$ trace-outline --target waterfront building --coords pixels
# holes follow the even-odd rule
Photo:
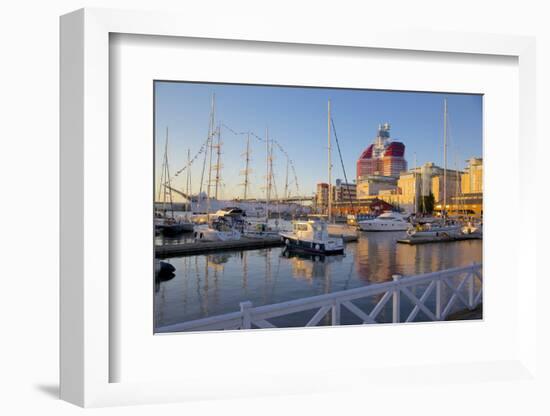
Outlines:
[[[322,209],[328,206],[329,186],[327,183],[318,183],[317,186],[315,198],[315,203],[317,207],[318,208]]]
[[[402,172],[398,180],[397,185],[400,197],[397,204],[406,211],[412,213],[418,211],[418,207],[421,194],[422,177],[419,168],[406,172]],[[390,198],[390,203],[394,203]]]
[[[377,196],[372,196],[366,199],[356,200],[351,202],[342,201],[333,203],[332,207],[334,215],[343,216],[351,214],[357,215],[368,214],[377,214],[394,209],[396,207]]]
[[[332,188],[333,194],[333,201],[336,202],[344,201],[344,202],[357,199],[357,185],[354,183],[347,183],[337,178],[336,183]]]
[[[362,177],[361,181],[357,183],[356,191],[357,199],[367,199],[373,196],[377,196],[381,191],[388,190],[397,190],[397,178],[389,176],[383,176],[372,175]]]
[[[446,176],[446,188],[447,202],[449,203],[452,198],[460,194],[461,184],[460,186],[461,178],[461,171],[447,169]],[[431,181],[431,190],[434,196],[435,201],[442,203],[444,198],[444,178],[443,169],[439,168],[437,172],[432,176]]]
[[[389,123],[384,123],[383,125],[379,125],[378,132],[374,142],[367,147],[361,154],[357,162],[356,178],[358,183],[370,176],[386,176],[398,178],[400,173],[407,170],[407,163],[404,157],[405,149],[405,145],[401,142],[390,139],[390,129],[391,127]]]
[[[448,207],[448,211],[451,215],[454,214],[464,215],[478,217],[483,217],[483,193],[468,193],[451,198],[450,204]]]
[[[461,180],[460,193],[457,195],[451,195],[447,209],[449,213],[454,214],[473,216],[479,217],[483,216],[483,159],[475,157],[467,160],[468,165],[461,174]]]
[[[473,158],[467,160],[468,164],[463,174],[462,173],[461,188],[462,194],[479,193],[483,193],[483,162],[482,158]]]
[[[390,187],[378,190],[377,195],[379,198],[407,212],[412,213],[420,210],[420,205],[423,197],[427,197],[432,193],[436,204],[436,210],[440,210],[443,198],[443,186],[444,170],[432,162],[428,162],[423,165],[405,172],[401,172],[397,180],[395,189]],[[461,192],[462,171],[447,169],[447,205],[452,204],[452,199],[459,196]]]

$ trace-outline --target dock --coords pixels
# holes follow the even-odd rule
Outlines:
[[[213,252],[237,250],[250,250],[274,247],[279,247],[284,245],[279,236],[252,237],[248,236],[242,236],[239,240],[208,242],[199,242],[176,244],[171,244],[155,246],[155,253],[157,257],[166,258],[166,257],[204,254]],[[346,243],[358,241],[358,235],[331,235],[331,237],[341,237]]]
[[[413,238],[403,239],[397,240],[397,243],[412,245],[425,244],[434,243],[449,242],[453,242],[467,240],[473,240],[482,239],[482,234],[464,234],[464,235],[449,237],[442,239],[435,239],[430,237],[420,238]]]

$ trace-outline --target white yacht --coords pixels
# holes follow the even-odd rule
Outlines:
[[[361,231],[405,231],[410,228],[410,223],[405,219],[403,215],[397,212],[385,212],[373,219],[360,221],[358,222],[358,226]]]
[[[293,221],[293,228],[291,232],[280,232],[281,239],[289,249],[301,251],[309,253],[324,254],[343,254],[344,250],[344,243],[342,238],[334,237],[329,236],[326,222],[320,221],[309,220],[307,221]]]
[[[216,220],[209,224],[203,224],[195,226],[194,233],[195,241],[203,241],[207,242],[212,241],[222,241],[239,240],[241,237],[241,232],[237,230],[229,224],[219,220]]]
[[[238,208],[231,207],[218,210],[213,216],[213,218],[209,223],[197,225],[194,228],[194,236],[196,241],[219,241],[240,240],[244,227],[244,222],[242,218],[243,211]]]

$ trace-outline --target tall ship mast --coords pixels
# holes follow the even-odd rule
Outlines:
[[[269,207],[271,188],[271,182],[272,177],[271,170],[272,166],[271,162],[272,158],[271,151],[270,147],[269,134],[268,128],[266,128],[266,184],[266,204],[265,208],[266,214],[266,221],[270,220],[269,219]]]
[[[171,186],[171,182],[169,166],[168,159],[168,127],[166,127],[165,145],[164,150],[163,160],[161,173],[159,183],[158,196],[157,201],[162,202],[162,207],[163,215],[166,216],[167,204],[169,205],[170,209],[170,214],[172,218],[174,217],[173,208],[173,204]]]
[[[215,134],[215,94],[213,94],[212,99],[210,119],[209,133],[207,141],[207,148],[205,154],[205,164],[207,157],[209,159],[208,168],[208,177],[206,185],[207,200],[206,207],[206,212],[208,216],[210,209],[210,196],[212,177],[211,179],[212,169],[212,164],[213,142]]]
[[[241,175],[244,175],[244,181],[241,185],[244,187],[243,196],[243,200],[246,201],[249,196],[248,194],[249,184],[250,186],[249,176],[251,172],[249,165],[251,160],[250,155],[250,131],[247,134],[247,139],[246,152],[241,155],[245,157],[245,169],[241,171]]]
[[[212,168],[215,172],[214,187],[215,185],[214,199],[219,200],[219,190],[221,182],[221,178],[220,175],[222,166],[221,161],[221,148],[222,144],[221,139],[221,125],[219,122],[216,130],[217,140],[217,144],[211,146],[216,149],[216,164]]]
[[[332,216],[332,172],[331,149],[331,102],[329,98],[328,103],[328,110],[327,125],[328,147],[328,202],[327,219],[330,223]]]
[[[442,215],[445,222],[447,215],[447,100],[445,97],[444,102],[444,114],[443,149],[444,164],[443,179],[443,200]]]

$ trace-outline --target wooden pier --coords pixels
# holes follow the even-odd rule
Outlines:
[[[162,258],[185,255],[194,255],[215,252],[233,250],[250,250],[282,246],[284,245],[279,236],[251,237],[244,236],[238,240],[209,242],[199,242],[176,244],[170,244],[155,246],[155,255]],[[331,235],[331,237],[342,237],[345,243],[358,241],[358,235],[349,235],[335,236]]]
[[[402,239],[396,241],[399,243],[413,245],[433,243],[450,242],[460,241],[467,240],[473,240],[482,239],[482,234],[464,234],[464,235],[448,237],[435,239],[431,237],[420,238],[414,238]]]

